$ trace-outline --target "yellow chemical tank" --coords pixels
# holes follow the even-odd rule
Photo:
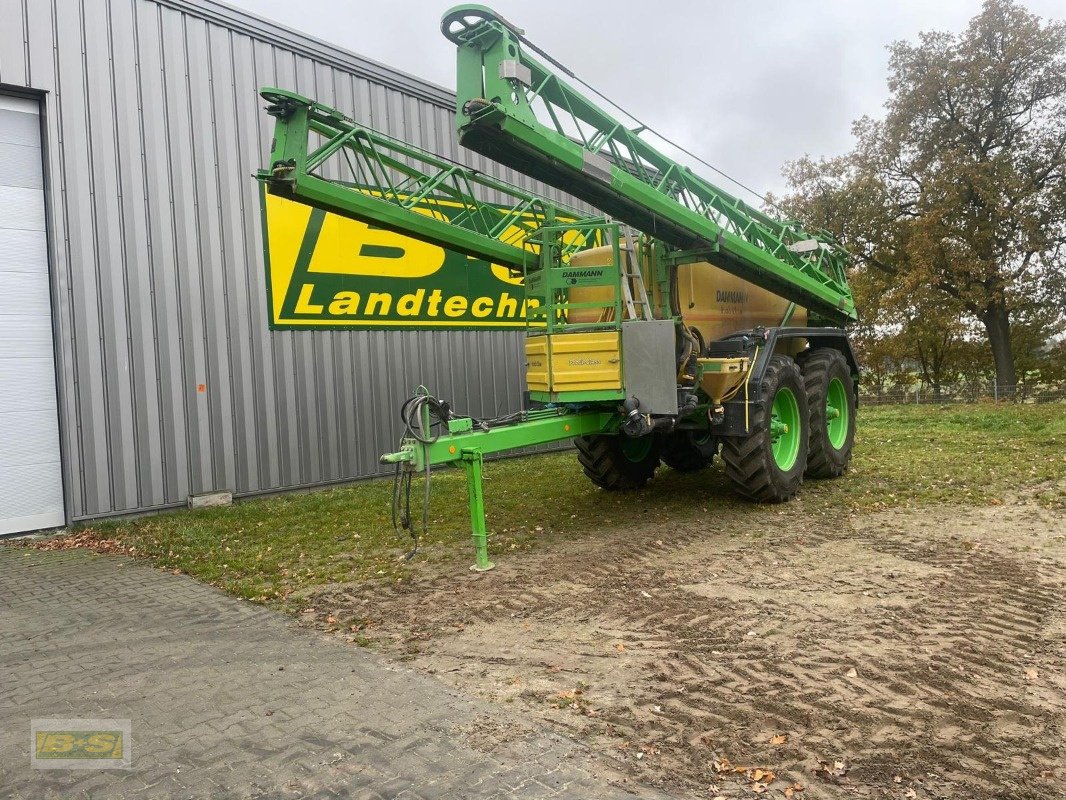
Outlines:
[[[789,307],[789,301],[705,262],[697,262],[679,267],[677,279],[679,310],[687,326],[698,330],[705,340],[709,342],[739,330],[749,329],[758,325],[767,326],[780,325]],[[788,324],[792,326],[807,326],[807,310],[797,307]]]
[[[749,329],[758,325],[769,326],[780,325],[790,302],[705,262],[681,265],[677,276],[679,308],[686,325],[699,331],[705,341],[709,342],[739,330]],[[569,267],[576,268],[610,265],[612,261],[611,247],[603,246],[580,252],[572,256]],[[570,292],[570,302],[595,302],[608,304],[613,301],[613,289],[609,287],[573,288]],[[605,322],[613,320],[613,310],[590,309],[573,309],[569,315],[569,322]],[[794,326],[805,326],[808,322],[806,309],[797,308],[788,324]],[[654,286],[647,285],[649,294],[654,295]]]

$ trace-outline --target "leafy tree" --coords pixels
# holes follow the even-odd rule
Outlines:
[[[858,359],[863,367],[861,378],[863,387],[880,397],[889,386],[892,377],[904,355],[898,336],[899,325],[889,310],[893,304],[886,302],[887,295],[880,275],[867,271],[859,271],[852,275],[851,286],[857,306],[863,310],[862,316],[850,331],[850,337]]]
[[[862,365],[861,380],[864,388],[880,398],[888,388],[901,360],[898,336],[893,333],[885,333],[872,327],[852,334],[852,343],[857,357]]]
[[[853,275],[852,286],[857,305],[863,310],[862,318],[852,331],[852,339],[866,372],[871,372],[864,384],[879,394],[883,391],[887,380],[903,371],[916,368],[923,382],[939,398],[944,384],[954,382],[961,369],[962,344],[966,331],[960,306],[949,298],[939,300],[906,291],[891,277],[878,270],[860,270]]]
[[[903,392],[910,392],[918,382],[918,379],[910,365],[905,361],[899,361],[891,375],[891,380],[894,387]]]
[[[1066,338],[1053,343],[1047,352],[1046,360],[1042,368],[1042,379],[1049,382],[1066,383]]]
[[[989,391],[989,384],[994,375],[994,366],[987,343],[968,333],[958,345],[958,366],[960,375],[970,386],[972,394],[972,399],[976,399]]]
[[[940,398],[944,384],[954,382],[960,371],[960,360],[963,325],[960,319],[953,321],[933,318],[928,314],[919,312],[909,319],[900,334],[908,354],[917,362],[923,383],[932,389],[935,400]]]
[[[1058,372],[1057,356],[1059,351],[1049,340],[1047,327],[1038,321],[1028,320],[1014,325],[1012,345],[1018,376],[1018,387],[1027,394],[1032,384],[1056,379]]]
[[[998,384],[1012,387],[1017,381],[1016,353],[1012,343],[1012,326],[1039,314],[1052,320],[1046,331],[1062,329],[1066,298],[1062,275],[1066,261],[1066,23],[1043,21],[1012,0],[988,0],[963,33],[923,32],[916,43],[898,42],[891,47],[889,86],[891,93],[884,119],[863,118],[854,124],[858,147],[846,156],[818,161],[805,157],[785,168],[793,193],[782,202],[792,214],[829,228],[861,258],[864,266],[890,278],[897,290],[922,299],[940,298],[979,321],[988,339]],[[954,310],[942,322],[955,324]]]

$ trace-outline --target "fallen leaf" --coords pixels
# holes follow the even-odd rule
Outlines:
[[[916,791],[912,788],[904,792],[904,797],[913,799],[917,797]]]
[[[712,761],[712,766],[715,771],[719,773],[727,773],[733,771],[733,766],[728,758],[723,757],[721,760]]]
[[[1026,679],[1031,681],[1035,680],[1039,677],[1038,670],[1031,668],[1025,670],[1025,675]]]
[[[789,737],[785,734],[778,734],[771,737],[770,744],[777,746],[785,744]]]
[[[625,648],[624,644],[618,642],[615,646],[616,651],[620,652],[624,652]]]
[[[848,767],[846,761],[836,761],[831,764],[821,759],[815,773],[831,779],[843,777],[847,772]]]
[[[327,616],[326,621],[329,624],[334,624],[338,621],[337,620],[334,615],[331,614]]]

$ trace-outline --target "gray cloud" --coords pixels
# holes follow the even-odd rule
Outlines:
[[[887,45],[898,39],[913,39],[922,30],[960,30],[980,9],[980,0],[862,0],[765,0],[759,3],[687,0],[588,2],[489,0],[488,4],[524,30],[528,37],[596,88],[658,130],[745,183],[759,190],[781,190],[781,165],[804,154],[833,156],[850,148],[850,123],[864,114],[878,114],[886,98]],[[439,17],[452,3],[423,0],[396,2],[357,0],[228,0],[231,4],[446,87],[454,86],[454,47],[438,33]],[[1045,17],[1066,17],[1066,0],[1028,0],[1028,8]]]

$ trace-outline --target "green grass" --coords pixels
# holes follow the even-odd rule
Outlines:
[[[594,539],[603,528],[649,523],[714,527],[779,520],[781,514],[833,520],[846,513],[946,502],[969,505],[998,503],[1020,491],[1029,491],[1037,501],[1060,507],[1066,506],[1066,407],[1059,404],[1043,406],[899,406],[861,409],[853,469],[843,480],[806,482],[799,500],[784,506],[759,506],[736,500],[718,466],[702,473],[684,476],[663,468],[644,491],[626,494],[601,492],[584,478],[572,452],[491,461],[485,466],[485,491],[493,556],[506,559],[506,551],[548,546],[560,536]],[[147,558],[160,567],[184,572],[246,598],[283,605],[297,603],[302,592],[319,585],[351,581],[402,581],[426,562],[462,567],[472,560],[463,474],[455,468],[434,472],[430,533],[413,565],[401,560],[411,542],[393,533],[390,515],[391,480],[365,482],[349,487],[247,501],[225,508],[177,512],[125,521],[99,523],[74,531],[81,544]],[[412,495],[421,497],[417,480]]]

